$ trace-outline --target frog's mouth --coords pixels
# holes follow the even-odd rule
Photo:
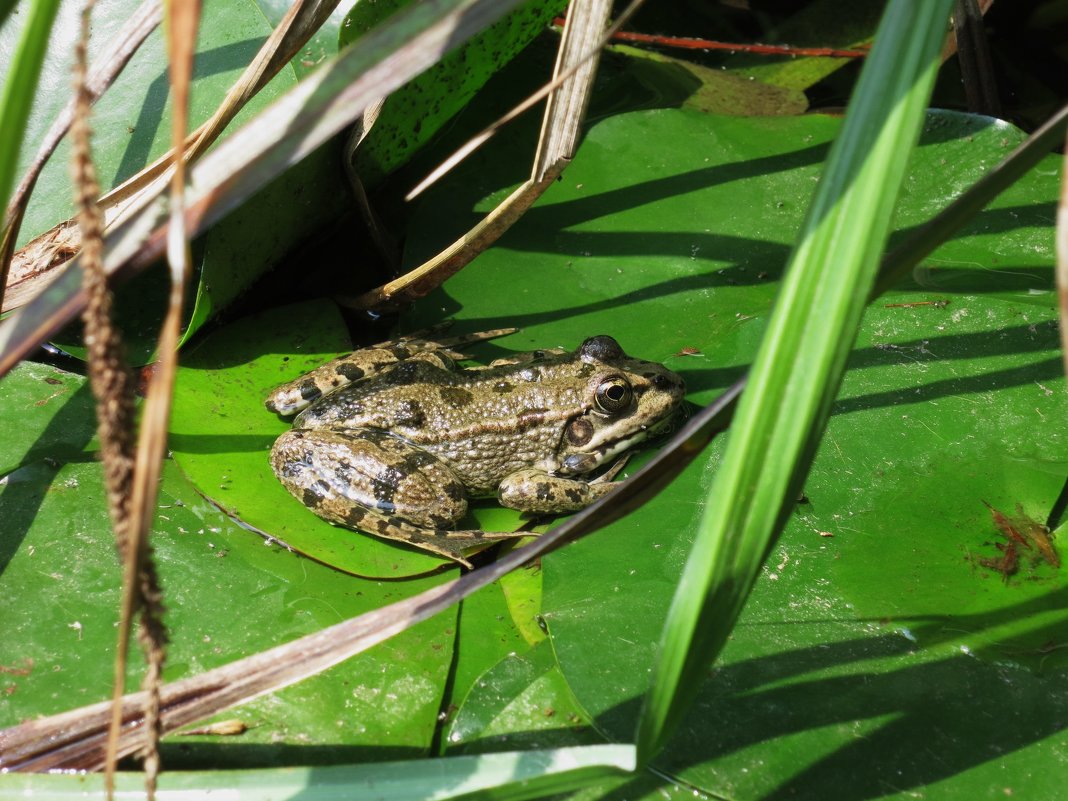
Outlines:
[[[563,476],[585,474],[597,469],[634,447],[649,439],[657,437],[674,430],[679,421],[680,413],[676,411],[649,426],[638,429],[625,436],[604,442],[594,449],[580,453],[570,454],[563,461],[556,473]]]

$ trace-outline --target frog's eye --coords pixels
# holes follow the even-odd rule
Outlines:
[[[600,383],[595,392],[595,400],[598,407],[603,411],[609,413],[615,413],[627,408],[630,404],[633,396],[630,384],[621,376],[610,376]]]

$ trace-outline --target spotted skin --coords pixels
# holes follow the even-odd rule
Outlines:
[[[466,552],[492,541],[526,533],[453,530],[467,512],[468,498],[496,496],[504,506],[535,514],[577,511],[608,493],[629,449],[670,424],[686,392],[681,378],[661,365],[628,357],[610,336],[589,337],[574,353],[559,348],[515,354],[482,367],[458,368],[454,346],[501,334],[497,331],[437,342],[416,338],[379,345],[336,360],[274,391],[266,404],[273,409],[301,406],[292,428],[275,442],[270,459],[274,473],[295,498],[321,517],[333,523],[408,544],[467,565]],[[345,372],[353,379],[324,389],[323,376],[332,383]],[[615,461],[615,466],[595,478],[597,472]],[[304,397],[319,391],[317,401]]]
[[[384,368],[409,359],[422,359],[444,366],[452,365],[453,361],[470,358],[454,349],[465,345],[515,333],[519,329],[505,328],[434,341],[422,337],[435,331],[427,331],[366,347],[332,360],[290,382],[285,383],[273,390],[264,403],[268,410],[287,416],[299,412],[321,397],[362,378],[378,373]]]
[[[534,514],[544,514],[563,513],[579,511],[614,490],[617,485],[600,476],[595,482],[549,475],[537,469],[528,469],[516,472],[502,481],[498,489],[498,501],[505,507]],[[622,466],[621,462],[609,472],[613,477]]]

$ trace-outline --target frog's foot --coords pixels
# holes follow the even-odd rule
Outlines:
[[[469,334],[436,341],[422,338],[417,334],[359,349],[330,361],[290,382],[281,385],[272,391],[264,403],[270,411],[287,416],[301,411],[323,396],[366,376],[373,375],[398,362],[413,359],[430,362],[446,369],[452,368],[452,360],[470,358],[454,348],[464,345],[514,333],[519,329],[507,328]]]
[[[500,485],[498,491],[499,502],[504,506],[526,512],[538,514],[562,513],[579,511],[615,489],[616,485],[607,480],[598,479],[593,482],[550,475],[533,467],[518,471],[505,479]],[[623,465],[617,463],[609,472],[614,476]]]

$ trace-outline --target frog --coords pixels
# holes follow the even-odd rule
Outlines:
[[[268,457],[275,476],[298,501],[330,523],[415,547],[471,568],[468,554],[497,540],[529,535],[527,531],[490,532],[477,529],[455,529],[472,499],[495,496],[501,505],[535,516],[579,511],[620,486],[614,479],[633,448],[672,427],[686,392],[684,379],[661,364],[628,356],[614,337],[602,334],[586,338],[577,349],[552,348],[516,353],[482,365],[460,366],[458,362],[471,359],[457,348],[518,331],[510,327],[449,338],[416,334],[372,345],[337,358],[271,391],[265,407],[283,417],[294,415],[291,428],[276,439]]]

